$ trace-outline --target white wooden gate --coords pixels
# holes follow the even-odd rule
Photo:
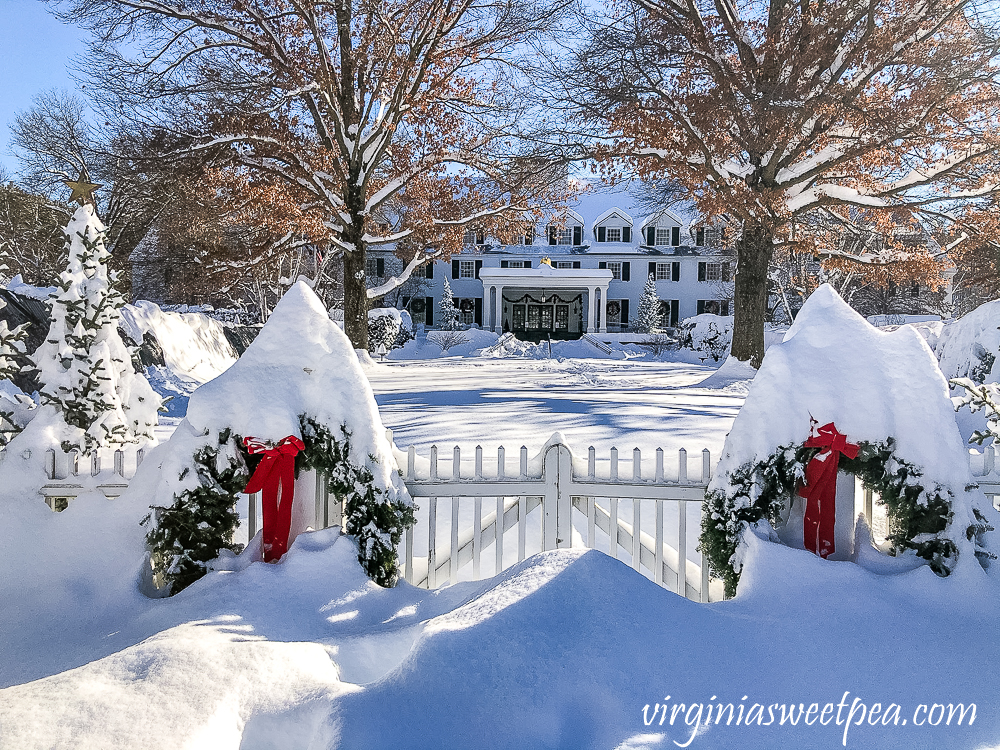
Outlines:
[[[473,473],[463,475],[461,449],[454,446],[449,476],[441,476],[436,445],[419,468],[415,449],[411,446],[406,454],[405,484],[421,510],[416,527],[406,531],[400,555],[405,579],[415,585],[433,588],[443,583],[492,575],[515,563],[513,531],[516,527],[516,562],[524,559],[529,552],[579,546],[601,550],[624,561],[659,584],[699,602],[722,599],[722,581],[710,581],[708,571],[688,534],[696,531],[702,501],[711,473],[711,455],[704,449],[697,479],[689,478],[687,451],[680,449],[676,472],[665,473],[663,449],[657,449],[652,470],[644,474],[641,452],[635,449],[622,474],[617,450],[612,448],[606,474],[598,477],[596,451],[590,447],[585,463],[558,435],[549,441],[535,461],[529,462],[526,446],[521,448],[517,473],[508,473],[504,447],[499,447],[493,475],[484,477],[482,447],[476,446]],[[539,526],[529,525],[533,514]]]

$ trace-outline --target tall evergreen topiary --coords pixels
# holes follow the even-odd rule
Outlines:
[[[448,330],[454,330],[459,326],[460,316],[460,312],[454,303],[453,294],[450,283],[446,276],[443,283],[442,297],[439,306],[440,328]]]
[[[660,299],[658,295],[654,274],[650,274],[639,301],[635,325],[635,331],[646,333],[653,333],[662,327],[660,308]]]
[[[110,256],[105,246],[106,230],[91,205],[85,204],[76,210],[67,227],[67,267],[58,280],[58,291],[53,295],[50,328],[45,340],[32,357],[40,373],[42,403],[55,406],[66,424],[77,429],[63,447],[90,452],[97,447],[152,439],[160,401],[143,376],[134,372],[131,355],[118,333],[119,309],[125,301],[114,285],[117,275],[106,267]]]

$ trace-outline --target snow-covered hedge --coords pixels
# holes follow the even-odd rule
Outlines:
[[[733,317],[729,316],[722,316],[706,313],[682,320],[677,327],[678,345],[682,348],[689,349],[699,353],[715,362],[725,359],[728,354],[732,341]]]

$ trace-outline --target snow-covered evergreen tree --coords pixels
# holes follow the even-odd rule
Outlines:
[[[456,329],[459,325],[460,317],[460,313],[454,302],[450,283],[447,277],[445,277],[443,287],[442,296],[439,306],[440,327],[444,329]]]
[[[635,330],[639,332],[650,333],[655,331],[661,327],[660,300],[657,290],[654,275],[650,274],[639,301],[635,326]]]
[[[106,229],[90,204],[78,208],[67,226],[67,268],[60,276],[57,292],[53,295],[50,328],[45,340],[32,357],[40,375],[42,403],[54,405],[65,423],[71,427],[64,448],[76,447],[87,453],[96,447],[133,442],[152,438],[160,400],[143,376],[134,372],[131,355],[118,333],[119,309],[125,301],[113,285],[117,275],[106,268],[110,255],[105,246]]]
[[[9,380],[22,369],[22,364],[25,359],[25,340],[27,336],[27,323],[10,329],[6,320],[0,320],[0,381]],[[0,397],[0,446],[6,445],[10,438],[17,434],[24,425],[14,414],[18,411],[24,412],[23,405],[18,406],[8,397]],[[0,299],[0,309],[7,305],[6,301]],[[23,397],[15,388],[14,392]]]

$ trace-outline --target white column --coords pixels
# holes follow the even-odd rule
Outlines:
[[[607,333],[607,324],[608,318],[607,314],[608,298],[608,286],[601,286],[601,305],[602,309],[600,331],[602,333]]]
[[[503,285],[494,287],[496,312],[494,332],[501,333],[504,331],[502,326],[503,322],[504,307],[503,302]]]
[[[595,321],[595,310],[596,312],[595,297],[596,291],[595,287],[588,287],[587,320],[587,333],[592,334],[596,332]]]

